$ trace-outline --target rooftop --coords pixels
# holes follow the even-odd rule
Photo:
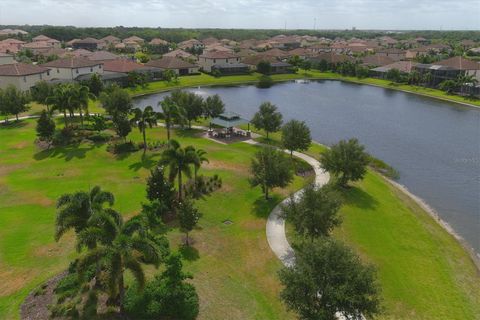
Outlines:
[[[193,68],[197,67],[197,66],[193,64],[175,57],[166,57],[164,56],[163,58],[155,60],[151,60],[144,65],[148,66],[165,69],[178,69],[189,68]]]
[[[43,73],[49,70],[46,68],[30,64],[18,63],[14,63],[16,64],[10,64],[0,65],[0,76],[23,76],[42,73]]]
[[[41,65],[44,67],[69,68],[93,67],[104,63],[101,62],[89,60],[85,58],[69,57],[67,58],[55,60]]]

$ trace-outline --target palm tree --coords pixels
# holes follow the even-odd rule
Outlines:
[[[194,155],[193,159],[194,173],[194,182],[196,183],[198,171],[203,163],[205,162],[209,163],[209,160],[204,156],[208,153],[202,149],[195,149],[193,146],[189,146],[185,149],[189,149]]]
[[[160,161],[160,165],[165,165],[169,167],[169,177],[172,182],[177,176],[178,180],[178,197],[180,201],[182,198],[182,173],[186,175],[187,177],[191,177],[191,173],[190,164],[193,164],[196,156],[194,150],[193,152],[193,147],[182,148],[177,141],[173,139],[169,141],[169,148],[163,152],[162,157]]]
[[[97,247],[90,250],[80,257],[78,263],[78,268],[79,278],[85,282],[85,271],[90,266],[95,265],[99,265],[103,274],[102,279],[102,289],[106,291],[109,295],[109,300],[119,305],[121,314],[124,314],[124,298],[125,294],[124,275],[125,271],[129,270],[137,282],[140,289],[143,289],[145,282],[145,276],[142,263],[158,266],[161,260],[160,247],[148,233],[147,229],[140,219],[134,217],[124,223],[121,217],[115,222],[109,224],[112,228],[112,232],[109,238],[105,239],[102,235],[92,232],[90,236],[102,244]]]
[[[71,84],[62,84],[55,87],[52,92],[52,95],[46,99],[46,103],[52,105],[52,111],[57,110],[64,113],[64,118],[65,126],[68,126],[67,117],[67,111],[69,107],[70,101],[69,103],[70,97],[70,91]]]
[[[69,104],[73,110],[78,109],[79,111],[82,128],[83,126],[83,114],[82,110],[86,110],[85,111],[88,117],[88,109],[89,99],[93,99],[95,98],[93,94],[91,94],[89,89],[87,86],[79,85],[75,85],[71,87],[69,100]]]
[[[165,124],[167,131],[167,140],[170,141],[170,131],[171,127],[175,122],[179,123],[183,123],[184,121],[183,113],[181,111],[178,105],[170,97],[166,97],[163,101],[157,103],[161,106],[162,112],[159,113],[159,116],[165,120]]]
[[[81,191],[70,194],[63,194],[57,201],[57,213],[55,225],[55,240],[58,241],[64,233],[73,228],[77,234],[77,235],[88,227],[90,219],[96,214],[104,210],[104,205],[107,204],[111,207],[114,203],[114,198],[113,194],[107,191],[102,191],[99,186],[96,186],[88,192]]]
[[[137,126],[143,135],[144,149],[144,155],[147,149],[146,138],[146,129],[148,125],[151,129],[153,125],[157,125],[157,115],[151,106],[147,106],[143,111],[141,109],[137,108],[133,110],[134,116],[131,120],[132,125]]]

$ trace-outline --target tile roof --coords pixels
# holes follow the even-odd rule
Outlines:
[[[368,55],[359,59],[364,65],[371,66],[380,67],[378,66],[383,66],[394,63],[396,61],[395,60],[387,56],[385,56],[376,54],[374,55]]]
[[[60,59],[49,62],[41,65],[45,67],[64,68],[71,68],[92,67],[100,64],[104,64],[102,62],[87,60],[89,59],[84,58],[68,57],[69,58]]]
[[[480,65],[479,63],[459,56],[456,56],[451,58],[439,61],[434,63],[436,65],[441,65],[460,70],[480,70]]]
[[[23,45],[23,48],[33,49],[42,48],[47,48],[52,47],[52,45],[46,41],[34,41],[36,42],[27,43]]]
[[[104,71],[117,72],[126,73],[134,71],[139,69],[144,68],[144,66],[131,60],[127,59],[118,59],[114,60],[109,60],[104,62]]]
[[[76,44],[80,43],[81,44],[93,44],[91,43],[96,44],[103,42],[99,40],[91,37],[89,37],[79,40],[75,41]]]
[[[1,41],[0,42],[8,44],[24,44],[27,42],[16,39],[9,38]]]
[[[168,45],[168,42],[162,39],[158,38],[154,38],[148,43],[151,45]]]
[[[117,42],[121,40],[119,38],[112,35],[110,35],[105,37],[104,37],[100,39],[101,41],[108,42]]]
[[[210,59],[223,59],[236,58],[239,56],[235,54],[235,53],[223,51],[207,51],[209,52],[205,52],[199,57]]]
[[[115,60],[114,59],[119,59],[119,56],[110,52],[106,51],[95,51],[88,55],[88,59],[94,61]]]
[[[10,64],[0,65],[0,76],[23,76],[42,73],[43,73],[49,70],[48,69],[43,67],[30,64],[18,63],[14,63],[16,64]]]
[[[85,49],[77,49],[71,52],[71,54],[75,57],[88,57],[94,53],[90,51]]]
[[[31,40],[36,41],[50,41],[54,40],[58,42],[60,41],[51,38],[44,35],[40,35],[35,37]]]
[[[410,61],[399,61],[394,63],[376,68],[371,70],[382,72],[387,72],[388,70],[395,69],[400,70],[398,71],[403,72],[407,73],[411,72],[412,68],[417,65],[417,63]]]
[[[137,36],[133,36],[123,39],[123,42],[127,42],[131,41],[138,42],[144,42],[144,39],[141,38]]]
[[[175,57],[163,57],[163,58],[156,60],[151,60],[144,65],[154,67],[165,69],[174,69],[189,68],[193,68],[198,67],[195,65]]]
[[[261,62],[263,61],[273,63],[271,62],[276,62],[278,61],[276,57],[272,56],[262,55],[257,55],[259,54],[255,55],[254,55],[246,57],[242,59],[242,63],[250,65],[256,66]]]
[[[176,49],[163,55],[163,57],[170,57],[185,58],[189,58],[193,56],[193,55],[185,51],[180,49]]]

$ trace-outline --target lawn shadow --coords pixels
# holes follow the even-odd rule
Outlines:
[[[179,247],[179,252],[185,260],[190,261],[194,261],[199,259],[199,250],[194,247],[190,245],[190,247],[184,244]]]
[[[21,128],[26,126],[27,124],[27,122],[23,120],[17,120],[19,121],[14,120],[10,120],[8,123],[4,123],[6,122],[0,124],[0,130],[13,129]]]
[[[357,207],[361,209],[373,209],[377,207],[378,201],[373,197],[369,194],[363,190],[357,187],[349,187],[349,188],[341,190],[341,193],[345,204],[351,205]]]
[[[52,158],[65,159],[65,161],[70,161],[73,159],[81,159],[85,158],[87,153],[92,150],[98,148],[102,146],[102,143],[92,143],[87,147],[80,147],[81,143],[75,143],[75,144],[47,149],[38,152],[32,157],[36,160],[43,160],[47,158]]]
[[[137,171],[143,168],[149,170],[153,167],[158,163],[158,160],[154,159],[154,157],[160,155],[157,153],[153,153],[149,154],[142,154],[141,160],[135,163],[130,164],[128,168],[134,171]]]
[[[198,137],[204,131],[197,129],[190,129],[188,128],[182,129],[179,128],[174,131],[176,136],[184,138],[191,138]]]
[[[281,197],[278,195],[272,195],[268,200],[263,196],[257,199],[254,203],[252,212],[258,217],[260,217],[266,219],[277,204],[281,202]]]

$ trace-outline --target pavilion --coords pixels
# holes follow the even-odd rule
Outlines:
[[[226,129],[225,132],[226,137],[228,137],[232,134],[250,136],[250,121],[241,117],[242,116],[234,112],[225,112],[214,118],[210,122],[210,126],[209,135],[215,135],[211,125],[215,125]],[[241,130],[234,131],[233,128],[243,124],[247,124],[248,126],[247,132],[244,132]]]

